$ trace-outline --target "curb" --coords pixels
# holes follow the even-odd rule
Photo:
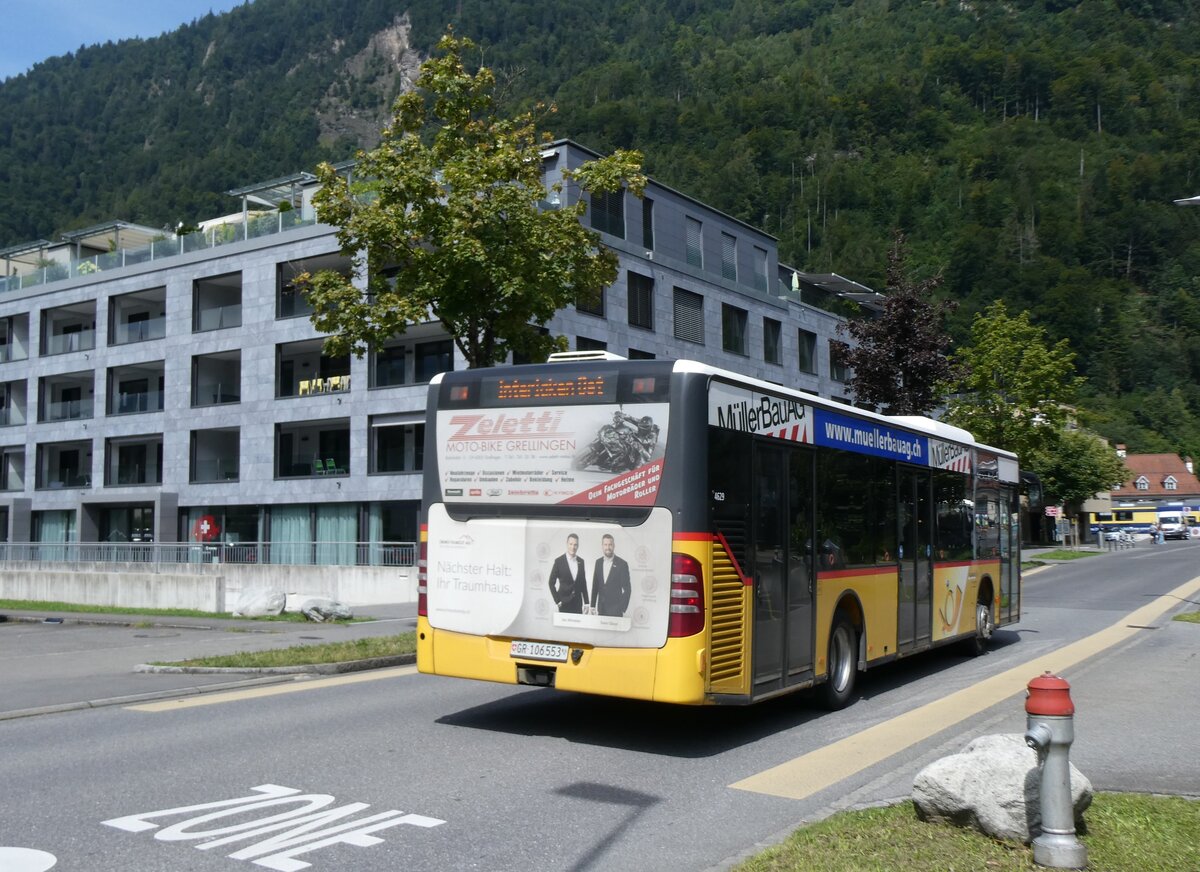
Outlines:
[[[9,711],[0,711],[0,721],[57,713],[114,706],[127,705],[172,698],[198,695],[264,685],[278,684],[291,680],[286,676],[267,676],[196,687],[159,691],[93,700],[48,705],[32,708]]]
[[[43,616],[28,614],[0,613],[0,622],[8,622],[46,624],[76,624],[94,626],[113,626],[129,628],[157,628],[212,631],[228,629],[227,626],[215,624],[185,623],[173,623],[169,621],[153,620],[151,616],[108,617],[100,615],[92,615],[82,614],[78,617],[68,614],[47,614]],[[261,629],[252,625],[246,626],[237,623],[238,632],[277,634],[282,632],[274,627],[262,626]]]
[[[193,674],[251,674],[288,676],[310,674],[331,675],[413,664],[416,660],[416,653],[333,663],[305,664],[293,666],[265,667],[214,667],[141,664],[134,667],[134,672],[143,673]]]

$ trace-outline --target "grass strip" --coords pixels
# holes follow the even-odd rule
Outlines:
[[[1103,553],[1099,551],[1085,551],[1077,550],[1060,549],[1052,551],[1036,554],[1036,559],[1047,559],[1061,561],[1078,559],[1097,556]]]
[[[1175,616],[1174,620],[1178,621],[1194,623],[1200,624],[1200,611],[1196,612],[1181,613]]]
[[[844,812],[796,831],[784,842],[766,850],[735,867],[735,872],[934,872],[953,870],[1037,870],[1029,846],[997,841],[974,831],[945,824],[919,822],[911,801],[892,806]],[[1084,817],[1087,830],[1079,835],[1088,850],[1089,870],[1096,872],[1151,872],[1200,868],[1200,802],[1183,798],[1099,792]]]
[[[395,636],[375,637],[351,641],[289,647],[280,649],[209,656],[181,661],[158,662],[153,665],[241,668],[260,668],[335,663],[415,653],[415,632],[406,632]]]

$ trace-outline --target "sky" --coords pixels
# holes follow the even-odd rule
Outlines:
[[[245,0],[4,0],[0,24],[0,80],[26,72],[34,63],[78,50],[81,45],[91,45],[137,37],[150,38],[175,29],[209,13],[220,13],[240,5]]]

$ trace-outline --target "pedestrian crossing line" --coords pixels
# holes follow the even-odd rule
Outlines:
[[[292,683],[193,696],[127,706],[126,710],[155,713],[168,712],[202,706],[228,703],[332,687],[411,675],[418,671],[415,665],[357,672],[325,678],[298,680]]]
[[[1033,658],[1018,666],[880,724],[732,784],[731,788],[797,800],[808,798],[1024,690],[1030,680],[1046,671],[1058,674],[1142,632],[1170,609],[1200,593],[1200,577],[1196,577],[1168,593],[1158,597],[1106,628],[1069,645]]]

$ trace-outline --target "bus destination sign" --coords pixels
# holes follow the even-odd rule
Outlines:
[[[579,375],[565,378],[549,376],[492,376],[482,379],[482,402],[489,405],[525,405],[548,402],[557,404],[611,402],[616,398],[617,379],[606,375]]]

